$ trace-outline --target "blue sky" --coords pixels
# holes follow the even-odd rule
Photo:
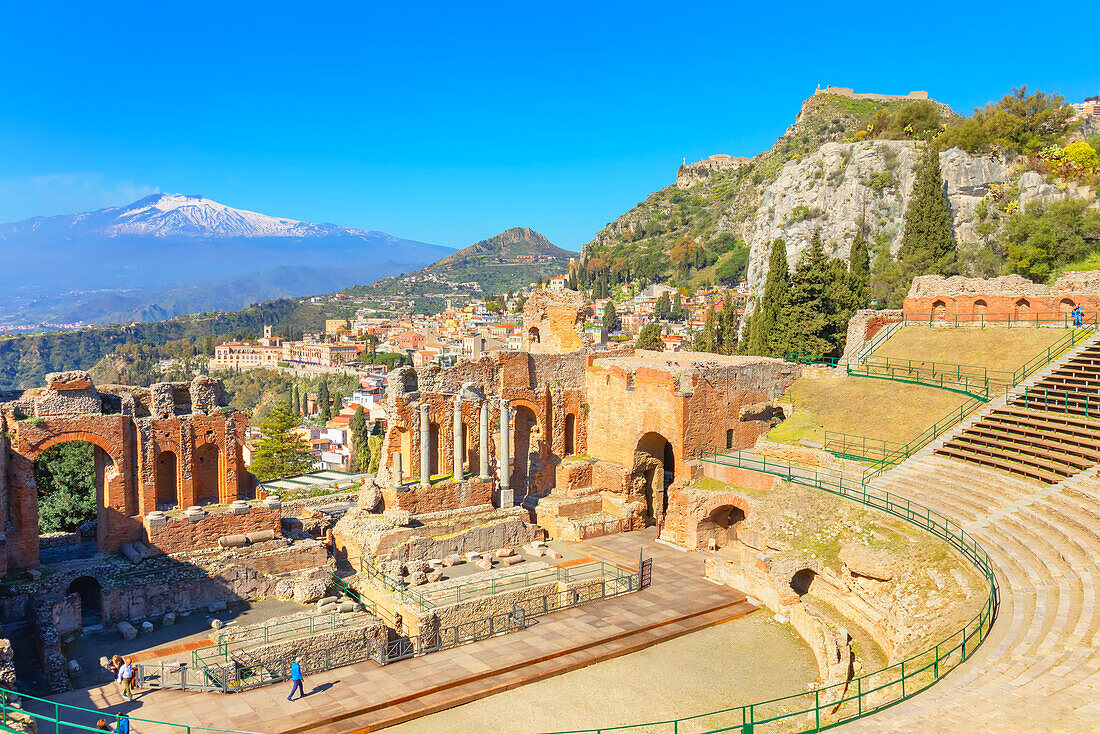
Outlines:
[[[1100,5],[1083,2],[866,4],[862,12],[849,3],[588,2],[576,3],[313,3],[9,3],[0,20],[0,222],[125,204],[151,191],[202,194],[226,204],[275,215],[368,228],[434,243],[461,247],[512,226],[532,226],[563,247],[579,250],[603,225],[672,180],[679,163],[718,152],[750,156],[772,145],[819,83],[896,94],[919,88],[965,113],[1021,84],[1061,93],[1072,102],[1100,91],[1100,65],[1094,41]]]

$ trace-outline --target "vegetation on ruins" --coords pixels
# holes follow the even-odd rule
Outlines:
[[[69,532],[77,530],[81,524],[97,518],[97,495],[94,460],[94,448],[91,443],[83,441],[68,441],[46,449],[33,461],[33,471],[38,493],[39,533]]]
[[[253,455],[250,471],[261,481],[268,481],[284,477],[305,473],[311,470],[313,463],[309,445],[292,430],[298,423],[298,417],[292,413],[285,401],[274,404],[260,424],[261,438]]]

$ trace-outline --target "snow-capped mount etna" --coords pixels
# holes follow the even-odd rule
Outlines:
[[[191,312],[237,309],[262,300],[337,290],[342,287],[416,269],[454,251],[450,248],[399,238],[385,233],[278,217],[230,207],[199,195],[154,194],[127,205],[71,215],[35,218],[0,226],[0,257],[7,267],[0,268],[0,327],[158,319]]]

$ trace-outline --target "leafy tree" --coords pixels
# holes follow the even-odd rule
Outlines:
[[[214,354],[214,345],[213,336],[208,335],[203,338],[203,354],[211,358]]]
[[[957,250],[948,203],[945,195],[938,153],[934,146],[928,145],[924,150],[917,175],[904,216],[904,228],[898,259],[903,276],[900,287],[907,289],[913,277],[926,274],[953,275],[957,273]],[[896,301],[896,296],[890,300]]]
[[[928,139],[938,132],[941,126],[941,110],[937,104],[929,100],[916,100],[903,103],[895,107],[881,110],[872,118],[871,124],[874,131],[892,139]]]
[[[45,449],[33,463],[33,472],[38,492],[40,533],[69,532],[76,530],[84,522],[95,519],[97,515],[97,492],[95,478],[94,447],[91,443],[82,441],[70,441]]]
[[[277,403],[267,414],[260,426],[261,437],[254,454],[250,469],[261,482],[308,472],[312,468],[313,462],[309,445],[299,436],[292,431],[298,425],[298,419],[293,415],[286,403]]]
[[[367,473],[376,474],[380,465],[384,438],[379,435],[369,435],[367,442],[368,462]]]
[[[785,241],[778,238],[773,242],[769,260],[769,266],[763,294],[757,300],[750,323],[751,328],[746,351],[751,354],[770,356],[775,350],[783,348],[785,341],[779,332],[780,328],[780,317],[786,308],[790,285]]]
[[[352,472],[363,473],[368,473],[370,464],[370,454],[368,442],[370,432],[363,407],[359,405],[349,423],[349,433],[351,454],[350,459],[350,468]]]
[[[664,344],[662,338],[662,327],[660,323],[652,322],[647,324],[643,327],[635,344],[635,348],[645,350],[660,351],[664,351]]]
[[[1007,252],[1007,268],[1011,272],[1020,274],[1038,282],[1046,281],[1056,274],[1059,267],[1081,259],[1100,248],[1100,212],[1090,208],[1087,201],[1076,199],[1065,199],[1046,204],[1034,202],[1023,211],[1015,213],[1006,223],[1001,238]]]
[[[607,332],[610,333],[619,327],[619,319],[613,301],[608,301],[604,306],[602,323]]]
[[[673,299],[671,307],[670,318],[673,320],[679,321],[684,319],[684,313],[681,295],[678,290]]]
[[[960,147],[972,153],[1001,149],[1022,153],[1037,153],[1048,145],[1057,143],[1066,130],[1074,111],[1059,94],[1048,95],[1038,91],[1028,95],[1026,85],[1017,88],[996,103],[987,104],[984,109],[976,109],[973,116],[949,127],[937,139],[939,148]]]

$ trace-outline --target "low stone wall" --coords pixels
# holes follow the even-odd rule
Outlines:
[[[387,642],[388,632],[384,624],[378,620],[370,620],[361,625],[333,630],[293,639],[274,642],[248,649],[249,659],[260,659],[264,665],[288,670],[295,658],[301,658],[305,674],[365,659],[372,649],[382,650]]]
[[[143,519],[146,542],[155,553],[168,554],[217,547],[219,538],[229,535],[241,535],[269,530],[278,535],[281,529],[282,508],[278,501],[265,500],[261,502],[242,503],[213,511],[208,511],[198,508],[168,515],[161,513],[151,513]]]
[[[735,487],[741,487],[746,489],[766,491],[771,490],[777,480],[775,476],[747,469],[705,461],[701,462],[702,468],[702,474],[707,477]]]
[[[399,488],[388,487],[383,489],[385,507],[405,510],[415,515],[492,504],[493,496],[493,483],[472,478],[459,482],[451,480],[443,481],[425,488],[415,484],[407,484]]]
[[[52,533],[39,536],[39,546],[41,550],[79,545],[82,541],[80,532],[76,531],[65,533]]]
[[[900,321],[905,317],[902,309],[885,309],[881,310],[867,309],[861,309],[852,317],[848,323],[844,353],[840,361],[840,365],[846,365],[852,362],[860,352],[875,336],[881,329],[891,323]]]

